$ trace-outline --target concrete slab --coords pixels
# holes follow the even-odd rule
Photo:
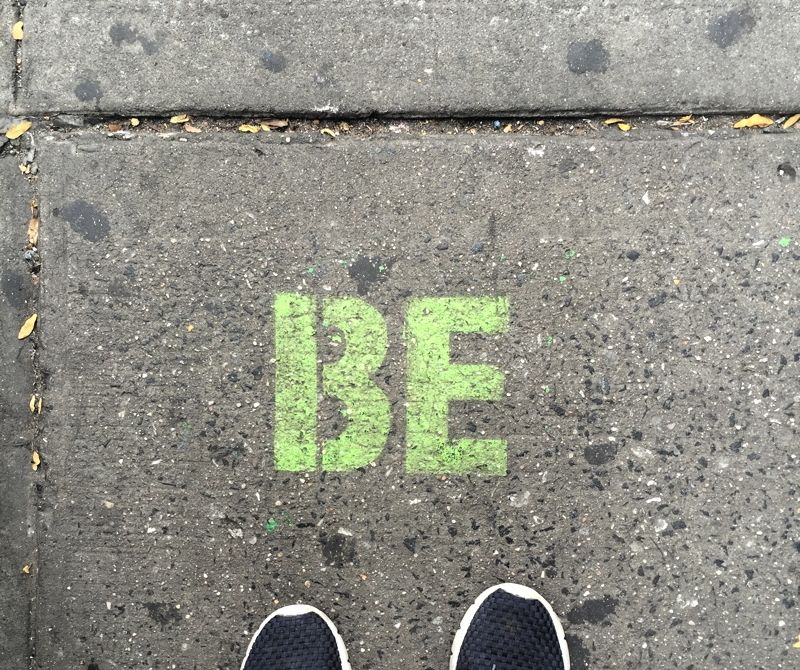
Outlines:
[[[10,0],[1,0],[0,5],[0,23],[3,27],[2,37],[0,41],[0,114],[9,110],[13,100],[13,74],[15,70],[15,43],[11,36],[10,30],[16,19],[15,3]]]
[[[214,133],[183,141],[150,135],[124,143],[86,130],[69,137],[40,133],[38,140],[47,271],[42,302],[42,365],[48,376],[47,481],[41,497],[36,668],[237,668],[251,632],[273,607],[301,600],[321,606],[337,622],[358,668],[444,668],[456,624],[476,594],[497,581],[521,581],[545,593],[566,623],[575,668],[792,668],[797,618],[797,409],[800,192],[791,166],[800,165],[800,143],[791,136],[661,139],[494,136],[356,140]],[[431,400],[426,384],[439,370],[419,352],[451,342],[453,361],[497,367],[505,381],[498,400],[450,403],[451,439],[507,440],[507,475],[466,463],[472,474],[439,474],[465,466],[457,450],[426,474],[424,407],[448,393],[445,384]],[[346,425],[376,428],[354,436],[359,449],[382,431],[383,393],[389,399],[387,447],[356,471],[277,472],[273,440],[308,439],[293,429],[318,416],[318,438],[331,439]],[[336,381],[334,360],[380,348],[383,318],[389,346],[369,402],[350,409],[326,396],[361,394],[358,364]],[[507,331],[440,338],[432,314],[464,324],[480,313],[498,327],[509,305]],[[336,311],[345,301],[308,307],[327,298],[358,298],[371,306],[349,321]],[[430,297],[492,298],[486,305],[414,302]],[[326,467],[348,465],[326,445]],[[372,324],[366,338],[352,339],[360,324]],[[478,442],[478,462],[494,446]],[[286,448],[284,466],[299,454]]]
[[[28,645],[31,597],[35,575],[23,573],[22,566],[35,564],[31,502],[32,471],[30,467],[31,449],[34,432],[28,403],[35,384],[32,361],[33,347],[31,340],[19,341],[17,335],[21,325],[34,310],[31,276],[22,260],[29,217],[29,184],[19,172],[17,159],[7,155],[0,158],[0,191],[3,195],[0,207],[0,521],[0,651],[4,666],[10,668],[28,668]]]
[[[167,3],[121,0],[63,0],[57,3],[30,1],[25,10],[27,31],[20,110],[27,112],[66,111],[161,114],[171,110],[234,114],[245,111],[318,116],[323,114],[460,115],[543,114],[635,110],[645,112],[795,110],[800,107],[800,68],[794,51],[800,20],[791,1],[733,3],[728,0],[660,4],[629,0],[612,3],[514,0],[510,2],[362,2],[358,0],[293,1],[223,4],[197,0]]]

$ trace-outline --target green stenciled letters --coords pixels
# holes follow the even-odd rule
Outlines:
[[[323,394],[340,399],[346,406],[347,425],[341,434],[323,444],[322,455],[322,469],[332,471],[352,470],[367,465],[380,455],[387,440],[390,424],[390,405],[385,395],[375,384],[371,377],[383,362],[388,346],[388,340],[385,321],[377,310],[362,300],[354,298],[324,299],[323,306],[323,319],[325,323],[340,330],[344,334],[346,348],[342,357],[333,364],[322,366]]]
[[[509,305],[505,297],[444,297],[415,299],[409,305],[406,322],[406,339],[408,355],[407,380],[407,444],[406,469],[410,472],[448,473],[452,474],[476,472],[492,475],[505,475],[507,466],[507,443],[501,439],[470,439],[450,440],[448,434],[448,405],[450,400],[492,400],[501,398],[504,382],[503,373],[495,367],[486,365],[455,365],[450,363],[450,333],[503,332],[509,323]]]
[[[314,471],[317,467],[316,428],[317,424],[317,351],[315,335],[315,303],[312,297],[285,293],[276,295],[274,302],[276,368],[275,388],[274,456],[276,469],[286,471]]]

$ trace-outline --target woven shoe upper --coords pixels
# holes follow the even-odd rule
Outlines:
[[[494,592],[481,604],[469,625],[458,656],[456,670],[564,670],[564,663],[556,629],[550,614],[540,600],[518,597],[501,589]]]

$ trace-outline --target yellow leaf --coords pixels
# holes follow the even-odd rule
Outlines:
[[[683,124],[689,124],[694,123],[693,119],[691,114],[680,117],[678,120],[678,123]]]
[[[30,574],[31,570],[31,566],[29,564],[25,564],[22,568],[22,572],[25,574]]]
[[[514,130],[513,129],[511,124],[507,124],[503,129],[503,133],[510,133]]]
[[[791,646],[796,649],[800,649],[800,634],[798,634],[797,639],[797,641]]]
[[[624,119],[615,117],[614,118],[610,118],[604,121],[605,126],[606,125],[611,125],[620,123],[624,122]]]
[[[320,131],[321,134],[331,136],[329,137],[334,138],[336,137],[336,133],[332,130],[328,128],[325,128]]]
[[[767,127],[775,123],[772,119],[758,114],[754,114],[749,117],[742,119],[735,123],[733,127],[736,129],[756,127],[761,128]]]
[[[193,324],[188,324],[186,327],[187,332],[191,333],[192,331],[193,333],[194,328]]]
[[[169,122],[172,124],[182,124],[188,122],[191,118],[186,114],[179,114],[171,117]]]
[[[21,340],[27,338],[33,331],[36,324],[37,318],[37,314],[33,314],[24,322],[19,331],[18,335],[18,339]]]
[[[190,123],[186,123],[184,126],[184,130],[190,133],[201,133],[202,131],[201,129],[195,126]]]
[[[132,127],[136,127],[140,125],[140,121],[138,118],[134,117],[130,119],[130,124]]]
[[[796,124],[800,119],[800,114],[794,114],[787,119],[783,124],[783,128],[786,129],[790,128]]]
[[[624,132],[629,132],[632,128],[631,124],[625,123],[618,123],[617,125],[620,130]]]
[[[29,405],[30,413],[34,413],[36,409],[36,401],[37,397],[36,394],[33,394],[30,399]]]
[[[18,21],[11,27],[11,34],[13,39],[19,41],[23,40],[24,36],[24,25],[23,21]]]
[[[261,130],[260,126],[252,124],[241,124],[238,129],[240,132],[251,133],[257,133]]]
[[[37,414],[41,415],[42,411],[42,408],[43,400],[41,396],[38,398],[37,407]]]
[[[20,164],[18,167],[21,173],[26,174],[30,174],[31,170],[30,165],[28,164]]]
[[[39,466],[41,463],[41,459],[39,453],[33,450],[31,460],[31,466],[33,471],[37,471]]]
[[[28,247],[36,247],[38,243],[40,221],[38,204],[35,200],[31,202],[31,218],[28,223],[27,240]]]
[[[16,124],[7,130],[5,134],[8,139],[13,140],[18,138],[26,132],[32,127],[32,123],[28,120],[24,120]]]

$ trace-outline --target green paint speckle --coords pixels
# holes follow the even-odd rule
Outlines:
[[[567,249],[564,254],[566,259],[573,259],[577,254],[576,250],[572,249]]]
[[[547,347],[552,347],[554,342],[554,338],[552,335],[548,335],[547,338]]]
[[[306,272],[313,275],[316,274],[316,269],[314,266],[310,266],[312,267],[307,268]]]
[[[782,237],[778,242],[779,245],[783,248],[788,248],[792,242],[792,238],[788,237]]]
[[[560,275],[558,279],[559,282],[563,284],[566,283],[566,282],[568,278],[566,275]]]
[[[272,533],[278,528],[279,524],[275,519],[270,517],[265,524],[265,529],[268,533]]]
[[[544,395],[548,395],[551,393],[551,389],[549,385],[543,385],[542,388]]]

